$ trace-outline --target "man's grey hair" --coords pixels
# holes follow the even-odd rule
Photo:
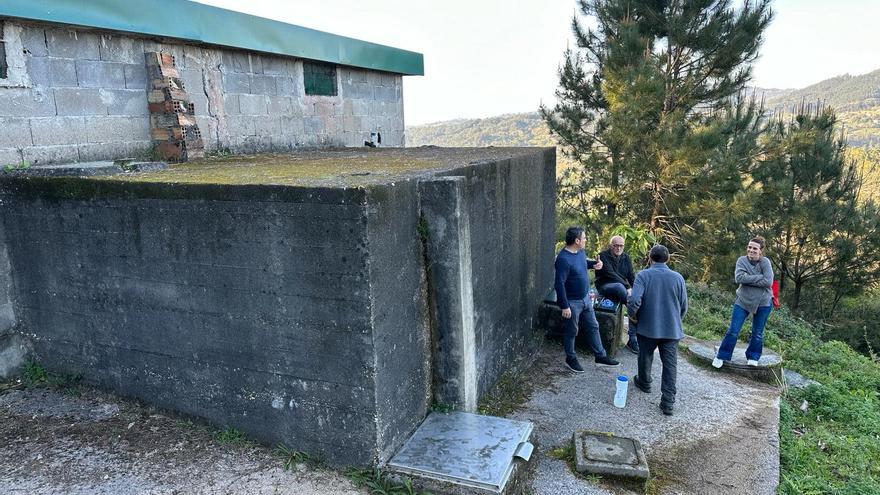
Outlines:
[[[652,247],[650,251],[649,256],[652,261],[656,263],[664,263],[668,261],[670,255],[668,249],[663,245],[657,244]]]

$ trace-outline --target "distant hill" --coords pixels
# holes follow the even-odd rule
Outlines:
[[[763,96],[765,108],[773,113],[794,111],[801,104],[817,104],[829,105],[837,111],[848,141],[853,146],[880,146],[880,70],[857,76],[844,75],[832,78],[801,89],[772,89],[756,88],[752,90],[759,97]],[[407,127],[407,146],[435,145],[447,146],[552,146],[556,143],[536,111],[478,119],[464,119]]]
[[[764,93],[765,107],[769,111],[791,113],[803,104],[832,106],[836,111],[850,146],[880,146],[880,69],[866,74],[857,76],[845,75],[828,79],[802,89],[776,90],[756,89],[756,94]]]

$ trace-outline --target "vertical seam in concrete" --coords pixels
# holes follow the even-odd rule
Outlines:
[[[469,219],[467,212],[462,210],[464,198],[460,182],[455,189],[456,193],[456,215],[458,219],[459,241],[459,269],[462,328],[461,342],[462,356],[461,371],[464,407],[468,411],[476,411],[477,403],[474,309],[473,295],[471,253]]]
[[[369,321],[372,364],[372,371],[374,375],[372,380],[373,386],[372,396],[374,409],[372,420],[374,427],[374,438],[372,455],[377,459],[381,455],[380,446],[380,430],[378,404],[379,404],[379,389],[375,386],[376,380],[376,376],[379,364],[379,355],[375,352],[376,346],[375,319],[375,311],[373,277],[371,275],[372,268],[371,243],[369,219],[365,225],[364,230],[366,259],[366,268],[369,290]],[[370,196],[366,190],[364,190],[363,202],[361,206],[361,211],[364,218],[368,218],[370,201]]]

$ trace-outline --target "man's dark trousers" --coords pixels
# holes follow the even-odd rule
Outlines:
[[[659,348],[662,366],[661,385],[661,407],[670,409],[674,407],[676,393],[677,357],[678,344],[679,340],[675,339],[658,339],[637,335],[639,345],[638,364],[638,377],[640,382],[648,386],[652,383],[651,373],[654,351]]]

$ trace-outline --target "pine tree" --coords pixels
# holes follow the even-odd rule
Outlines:
[[[760,111],[742,95],[765,30],[772,16],[768,0],[748,1],[737,11],[729,0],[578,0],[579,11],[596,26],[585,28],[576,15],[571,24],[578,48],[566,51],[556,101],[554,108],[541,107],[541,114],[567,154],[582,165],[560,180],[560,200],[565,214],[578,214],[590,225],[630,222],[650,227],[654,235],[668,243],[682,244],[689,233],[701,229],[697,203],[730,204],[754,158]]]
[[[826,294],[820,300],[826,303],[822,309],[826,317],[832,313],[842,297],[860,293],[880,280],[880,217],[873,201],[859,201],[863,178],[856,161],[847,158],[845,140],[834,131],[838,120],[831,109],[802,107],[789,121],[777,117],[769,124],[765,138],[765,153],[753,173],[757,194],[755,198],[756,225],[771,241],[769,254],[779,272],[780,284],[784,291],[788,285],[792,309],[797,309],[801,305],[804,289],[809,288]]]

